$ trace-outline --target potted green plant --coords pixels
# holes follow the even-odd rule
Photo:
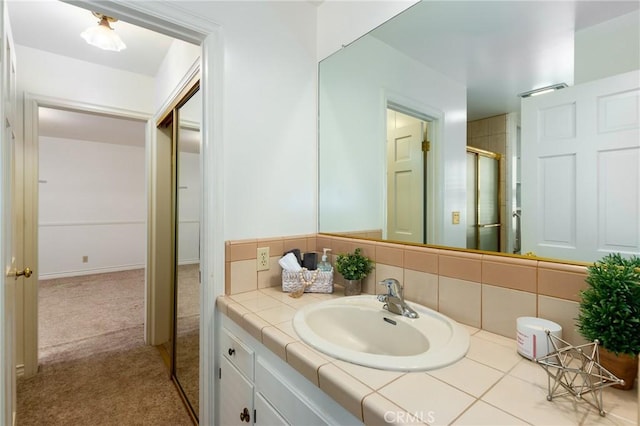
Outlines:
[[[597,340],[601,343],[600,354],[601,364],[612,373],[625,381],[625,385],[616,385],[616,387],[627,390],[633,388],[638,369],[637,357],[640,352],[640,258],[636,256],[625,258],[617,252],[606,256],[589,267],[586,281],[588,288],[582,291],[577,324],[579,332],[589,341]]]
[[[369,258],[363,255],[360,248],[356,248],[353,253],[339,254],[335,262],[336,270],[345,278],[345,286],[344,290],[346,296],[361,294],[362,280],[371,272],[374,267],[374,262]]]

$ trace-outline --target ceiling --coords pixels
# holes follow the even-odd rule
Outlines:
[[[573,35],[575,31],[638,9],[640,2],[636,1],[424,1],[374,30],[371,34],[419,61],[467,86],[468,120],[519,110],[519,99],[515,94],[537,87],[560,82],[573,83]],[[89,11],[57,0],[8,0],[8,10],[15,43],[69,57],[149,76],[155,76],[172,42],[172,38],[120,21],[111,25],[128,46],[122,52],[107,52],[88,45],[78,34],[98,21]],[[62,137],[65,133],[61,123],[68,123],[69,137],[101,141],[115,129],[112,116],[101,121],[98,116],[85,117],[78,113],[59,112],[47,115],[56,118],[49,124],[43,116],[41,134]],[[124,123],[123,130],[133,123]]]
[[[39,136],[117,144],[139,146],[143,147],[145,143],[145,122],[138,120],[119,118],[96,114],[58,109],[39,107]]]
[[[371,35],[420,62],[466,86],[468,107],[467,118],[471,120],[519,110],[520,102],[517,93],[562,82],[572,85],[574,80],[574,35],[576,31],[636,10],[640,7],[640,1],[595,1],[575,0],[539,1],[423,1],[372,31]]]
[[[89,45],[80,37],[80,33],[89,27],[98,23],[98,19],[88,10],[55,0],[8,0],[9,18],[15,44],[29,47],[72,58],[151,77],[156,75],[173,41],[170,37],[120,21],[110,24],[119,35],[128,47],[120,52],[105,51]],[[95,114],[45,108],[40,108],[39,135],[44,136],[101,142],[144,146],[145,122],[137,120],[131,120]]]
[[[128,47],[120,52],[105,51],[89,45],[80,37],[80,33],[89,27],[98,24],[98,19],[92,15],[91,11],[56,0],[7,0],[11,27],[15,43],[21,45],[118,69],[154,77],[158,70],[173,40],[171,37],[120,21],[111,24],[112,28],[118,33]]]

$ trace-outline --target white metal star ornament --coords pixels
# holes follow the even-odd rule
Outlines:
[[[602,396],[602,388],[619,384],[624,385],[624,380],[618,378],[600,364],[598,348],[599,344],[598,340],[578,346],[574,346],[545,330],[548,341],[553,349],[548,355],[534,360],[548,373],[548,391],[547,400],[550,401],[555,397],[571,395],[578,400],[583,400],[597,409],[601,416],[605,415]],[[583,395],[591,395],[594,401],[583,399]]]

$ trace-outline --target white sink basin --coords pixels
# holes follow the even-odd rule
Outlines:
[[[298,311],[293,320],[294,329],[303,341],[318,350],[338,359],[370,367],[388,370],[405,371],[429,370],[442,367],[457,361],[466,354],[469,344],[469,333],[456,322],[441,314],[426,307],[408,302],[409,306],[419,314],[419,318],[412,319],[391,313],[384,309],[375,296],[365,295],[339,298],[306,306]]]

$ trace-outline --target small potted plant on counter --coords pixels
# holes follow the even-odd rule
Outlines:
[[[625,385],[615,385],[614,387],[628,390],[633,388],[638,369],[638,355],[640,351],[640,257],[634,256],[625,259],[618,253],[605,256],[588,268],[587,283],[589,287],[581,292],[581,299],[577,324],[579,332],[589,341],[597,339],[600,343],[600,359],[603,366],[612,373],[625,381]]]
[[[374,267],[374,262],[367,257],[361,254],[361,249],[357,247],[353,253],[339,254],[334,265],[337,271],[345,278],[344,289],[345,296],[357,295],[361,293],[362,284],[362,280],[371,272]]]

